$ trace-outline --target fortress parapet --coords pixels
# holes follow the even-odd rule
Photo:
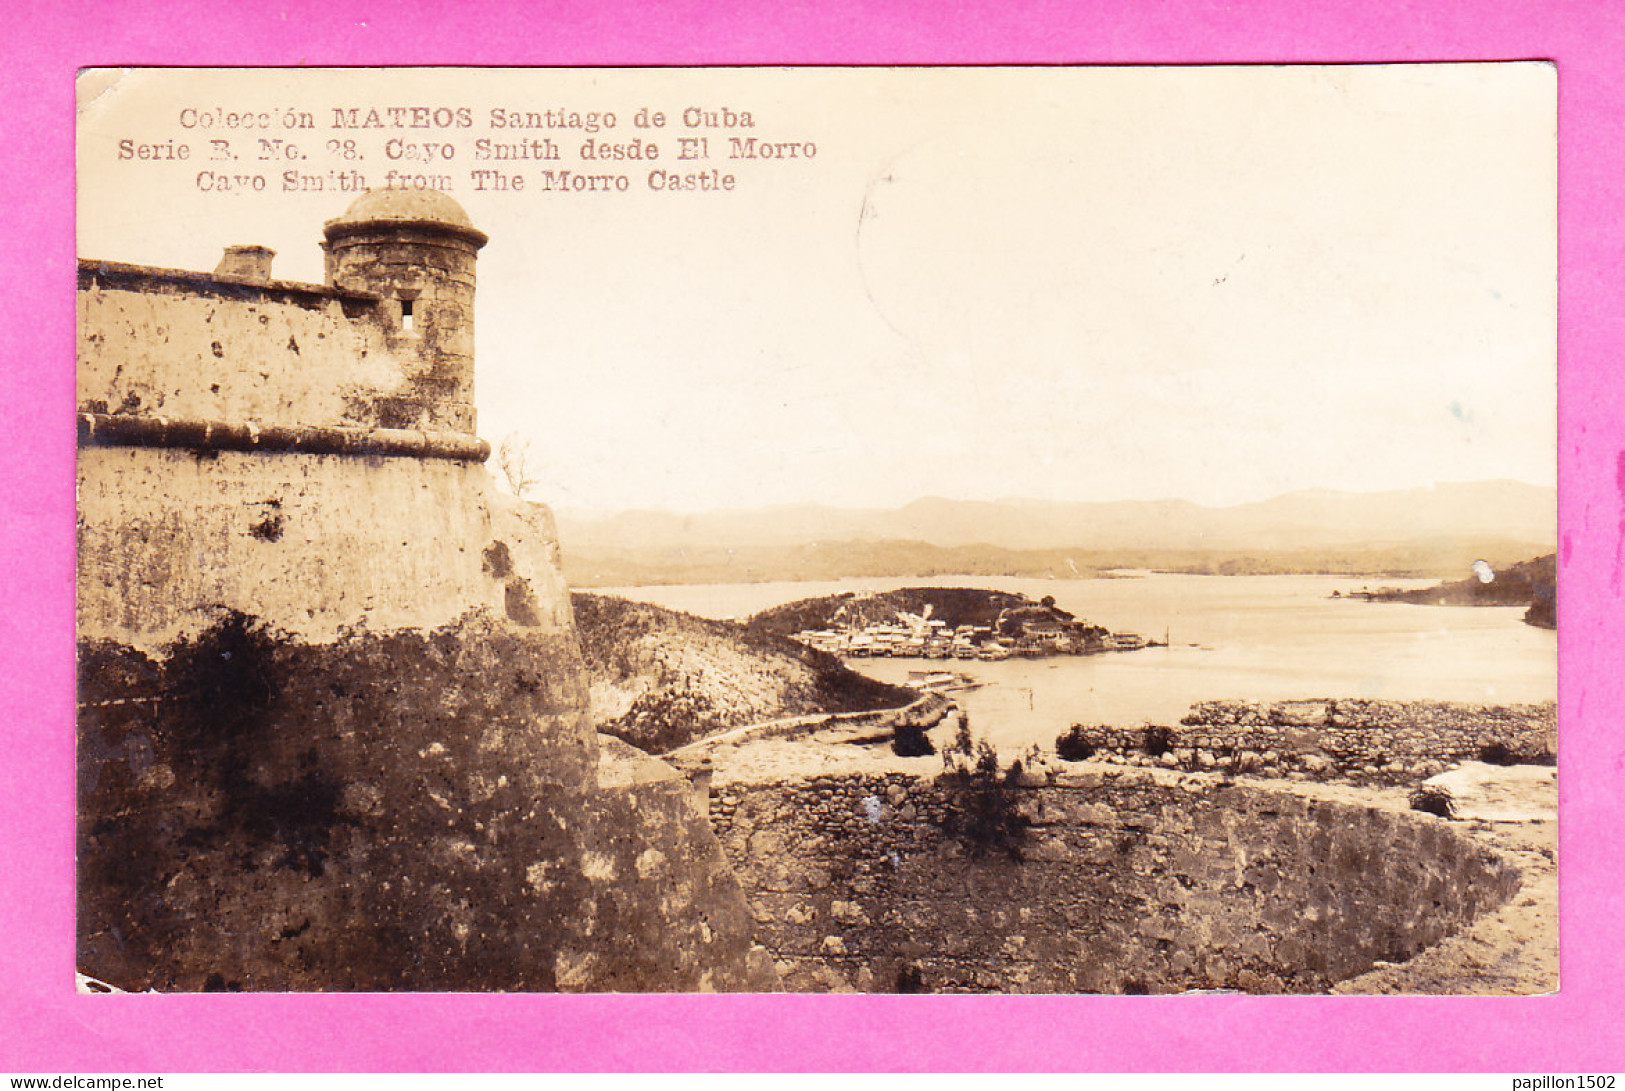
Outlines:
[[[82,259],[79,265],[79,409],[81,413],[280,425],[474,433],[474,259],[486,240],[451,198],[431,191],[373,191],[325,226],[325,285],[274,280],[270,274],[274,251],[262,246],[229,246],[213,274]]]
[[[356,626],[389,629],[434,627],[481,608],[504,614],[515,592],[485,569],[481,549],[501,540],[527,587],[525,617],[573,636],[550,520],[541,508],[504,505],[480,466],[491,450],[474,432],[473,326],[475,254],[486,240],[453,199],[435,191],[365,193],[325,228],[326,284],[275,280],[268,247],[233,245],[211,273],[92,260],[79,261],[78,431],[80,443],[79,632],[150,649],[204,630],[225,610],[237,611],[303,639],[326,641]]]

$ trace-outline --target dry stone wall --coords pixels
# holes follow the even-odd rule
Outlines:
[[[1144,773],[1065,775],[1052,784],[1010,788],[1011,800],[1032,822],[1017,859],[996,849],[980,853],[941,829],[957,798],[952,784],[904,775],[821,777],[789,785],[726,784],[715,792],[711,817],[747,893],[759,941],[771,951],[787,989],[810,991],[970,991],[1132,993],[1226,988],[1257,992],[1316,992],[1383,961],[1404,961],[1510,897],[1519,882],[1515,870],[1490,852],[1455,835],[1442,820],[1365,809],[1193,778],[1181,787],[1156,782]]]
[[[1128,730],[1101,726],[1078,726],[1072,736],[1098,761],[1187,770],[1215,769],[1262,776],[1347,780],[1371,784],[1398,785],[1415,783],[1461,763],[1489,756],[1502,761],[1550,762],[1557,752],[1557,712],[1555,704],[1487,706],[1442,702],[1339,699],[1264,703],[1218,701],[1197,703],[1178,726]]]

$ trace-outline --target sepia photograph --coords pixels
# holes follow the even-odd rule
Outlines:
[[[1546,61],[1344,65],[587,68],[87,68],[77,76],[75,968],[79,992],[1393,994],[1528,996],[1558,992],[1557,72]]]

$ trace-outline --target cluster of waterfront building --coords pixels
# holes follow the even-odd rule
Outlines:
[[[1133,633],[1116,633],[1082,622],[1024,619],[1011,634],[1005,625],[952,627],[937,619],[918,619],[912,623],[876,623],[861,628],[806,630],[793,634],[793,639],[816,649],[844,657],[887,657],[971,660],[1002,660],[1018,656],[1035,658],[1059,655],[1082,655],[1139,649],[1150,645],[1146,639]]]

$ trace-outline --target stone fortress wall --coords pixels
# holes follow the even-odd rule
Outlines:
[[[1161,993],[1209,988],[1271,993],[1318,992],[1385,962],[1405,961],[1514,895],[1519,873],[1494,853],[1455,834],[1444,820],[1327,802],[1194,776],[1172,785],[1143,770],[1063,775],[1008,788],[1013,804],[1032,821],[1016,861],[995,846],[983,851],[943,829],[944,818],[964,799],[954,782],[899,774],[828,776],[781,784],[727,783],[714,791],[711,813],[728,856],[745,886],[760,941],[771,950],[787,989],[802,991],[865,991]]]
[[[451,199],[429,192],[373,191],[326,227],[328,284],[276,282],[264,248],[234,247],[212,275],[81,260],[79,291],[79,704],[78,957],[81,971],[125,989],[620,990],[775,988],[776,982],[752,938],[740,890],[688,785],[667,766],[598,739],[589,727],[585,683],[551,517],[500,498],[482,464],[489,448],[474,435],[472,316],[475,254],[486,240]]]

